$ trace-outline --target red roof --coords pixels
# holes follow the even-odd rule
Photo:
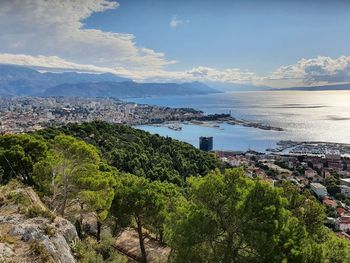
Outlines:
[[[333,200],[329,199],[324,199],[323,202],[325,205],[335,207],[333,206],[337,206],[337,202]]]
[[[340,207],[336,208],[336,212],[340,215],[341,215],[347,210],[343,209],[345,208]]]
[[[342,216],[340,219],[340,223],[346,224],[350,224],[350,217],[346,216],[347,217]]]

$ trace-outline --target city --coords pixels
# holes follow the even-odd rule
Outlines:
[[[116,99],[97,98],[43,97],[18,97],[16,98],[0,98],[0,133],[20,133],[38,130],[51,126],[58,126],[70,123],[78,123],[96,121],[96,120],[132,125],[160,123],[167,121],[181,121],[204,117],[202,112],[191,109],[178,109],[129,103]]]

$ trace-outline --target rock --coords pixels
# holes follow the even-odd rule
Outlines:
[[[0,262],[25,262],[31,263],[38,262],[38,258],[41,256],[49,257],[50,262],[59,263],[75,263],[76,261],[69,246],[70,242],[77,237],[77,232],[73,224],[67,220],[57,216],[53,222],[51,217],[49,218],[38,216],[31,218],[25,213],[26,209],[19,203],[14,205],[13,202],[3,204],[0,208],[0,236],[8,236],[13,244],[4,243],[0,243]],[[4,190],[20,193],[28,200],[30,200],[31,205],[38,205],[43,210],[47,210],[33,190],[29,188],[7,189],[4,187],[0,187],[0,193],[6,196],[7,193]],[[37,254],[33,253],[33,243],[38,249]]]
[[[0,260],[2,260],[7,259],[13,256],[14,255],[14,251],[13,250],[10,246],[10,245],[2,243],[0,243]]]
[[[59,234],[63,235],[66,241],[69,242],[70,242],[78,237],[76,229],[74,225],[69,221],[60,217],[56,217],[55,221],[54,222],[55,224]]]
[[[54,257],[55,261],[65,263],[74,263],[76,262],[71,252],[71,250],[67,243],[65,238],[61,235],[59,235],[59,236],[51,238],[52,243],[54,244],[56,249],[57,253],[53,254],[53,259]]]

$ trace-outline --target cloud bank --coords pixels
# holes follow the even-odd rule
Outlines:
[[[350,56],[341,56],[337,58],[333,58],[324,56],[317,56],[319,57],[308,59],[302,59],[294,64],[280,67],[266,77],[262,77],[260,81],[270,83],[281,83],[289,86],[293,85],[298,86],[323,85],[328,84],[345,83],[350,82]]]
[[[0,41],[1,45],[0,50],[3,53],[14,54],[24,54],[34,56],[55,56],[65,58],[66,60],[75,61],[81,64],[93,64],[97,66],[110,67],[127,67],[131,69],[136,69],[146,67],[157,69],[176,62],[166,60],[163,53],[155,51],[151,49],[137,46],[135,42],[135,37],[131,34],[124,34],[108,32],[104,32],[100,30],[84,28],[83,21],[94,13],[117,8],[119,6],[117,2],[104,0],[52,0],[48,1],[44,0],[2,0],[0,3]]]

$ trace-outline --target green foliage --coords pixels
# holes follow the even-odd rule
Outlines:
[[[96,240],[89,237],[83,240],[78,240],[73,246],[72,244],[73,251],[75,255],[80,263],[127,263],[127,258],[117,253],[114,247],[115,240],[108,231],[103,231],[102,233],[100,242],[97,242]]]
[[[41,242],[37,240],[33,240],[30,244],[30,250],[32,254],[32,255],[36,257],[35,262],[42,263],[54,262],[52,258],[49,254],[45,247]]]
[[[6,135],[0,136],[0,184],[4,184],[13,179],[17,179],[25,183],[32,185],[35,183],[32,177],[33,168],[34,164],[41,160],[45,156],[47,149],[47,145],[45,141],[37,138],[31,135],[25,134],[19,135]]]
[[[58,129],[51,128],[37,133],[47,138],[51,138],[61,132],[78,137],[89,143],[93,144],[100,149],[103,155],[110,164],[122,171],[140,176],[146,177],[152,180],[157,180],[166,181],[180,185],[184,183],[186,177],[198,175],[204,175],[217,167],[221,167],[221,163],[212,155],[198,150],[194,147],[188,144],[169,138],[165,138],[158,135],[152,135],[146,132],[123,125],[115,125],[102,122],[92,122],[94,123],[75,124],[71,124],[66,127]]]
[[[334,176],[331,176],[327,178],[326,177],[325,184],[328,193],[333,196],[337,196],[336,195],[341,193],[341,190],[339,186],[340,184],[340,179]]]
[[[288,202],[287,208],[292,212],[293,216],[297,217],[305,226],[309,234],[315,236],[323,235],[323,224],[326,218],[325,209],[315,198],[315,197],[307,192],[301,193],[300,189],[296,186],[288,182],[282,183],[283,192],[283,196],[287,198]]]
[[[147,257],[143,241],[144,240],[143,229],[145,228],[156,233],[160,241],[163,241],[164,223],[169,212],[174,206],[174,202],[179,198],[180,194],[176,186],[166,183],[156,182],[152,182],[143,177],[139,177],[129,174],[125,174],[120,180],[113,203],[111,212],[119,224],[126,226],[130,225],[133,219],[136,224],[139,237],[140,247],[142,255],[142,262],[147,262]]]
[[[135,226],[138,232],[143,263],[147,261],[144,240],[144,232],[150,233],[172,248],[171,262],[191,262],[253,262],[302,262],[341,263],[350,262],[350,246],[348,241],[340,238],[324,227],[325,209],[307,190],[302,191],[297,187],[289,183],[282,183],[280,187],[272,187],[267,183],[245,177],[242,169],[232,169],[221,172],[218,168],[222,168],[220,162],[210,154],[199,151],[190,145],[121,125],[113,125],[102,122],[96,122],[88,124],[72,124],[63,128],[53,128],[38,132],[34,135],[12,135],[0,136],[0,183],[7,182],[14,178],[36,188],[43,195],[49,198],[51,208],[60,210],[62,215],[71,202],[79,203],[82,210],[92,212],[97,216],[98,236],[104,222],[112,215],[118,227]],[[111,235],[102,231],[101,238],[96,240],[89,237],[75,243],[74,252],[80,262],[125,262],[125,258],[115,253],[114,240]],[[52,214],[32,204],[25,196],[15,190],[23,184],[11,180],[7,185],[0,188],[0,203],[19,204],[24,207],[27,217],[43,216],[50,218]],[[326,185],[330,192],[336,196],[340,195],[337,188],[339,177],[327,178]],[[42,253],[45,260],[45,254],[39,243],[33,245],[33,252],[39,258]],[[55,235],[51,228],[44,229],[48,235]],[[262,165],[267,172],[270,170]]]
[[[84,188],[87,184],[90,186],[88,190],[93,190],[91,185],[97,183],[97,179],[92,182],[90,181],[99,175],[99,165],[101,161],[98,150],[93,146],[75,138],[70,136],[58,135],[53,140],[50,145],[50,149],[47,154],[47,157],[34,166],[34,178],[35,178],[39,188],[42,192],[51,196],[51,205],[57,204],[61,214],[63,215],[69,201],[76,197],[80,192],[82,190],[87,190]]]
[[[307,233],[305,228],[296,217],[292,216],[291,212],[287,210],[288,200],[282,196],[282,189],[272,187],[262,181],[254,181],[244,177],[242,170],[233,169],[221,174],[218,170],[202,178],[189,178],[189,196],[188,201],[182,201],[175,212],[170,215],[166,230],[166,237],[173,250],[172,261],[177,262],[298,262],[302,259],[303,246]]]
[[[27,217],[31,218],[38,217],[43,217],[48,219],[54,222],[55,216],[50,210],[45,210],[40,207],[36,205],[32,205],[26,209],[26,213],[25,213]]]

